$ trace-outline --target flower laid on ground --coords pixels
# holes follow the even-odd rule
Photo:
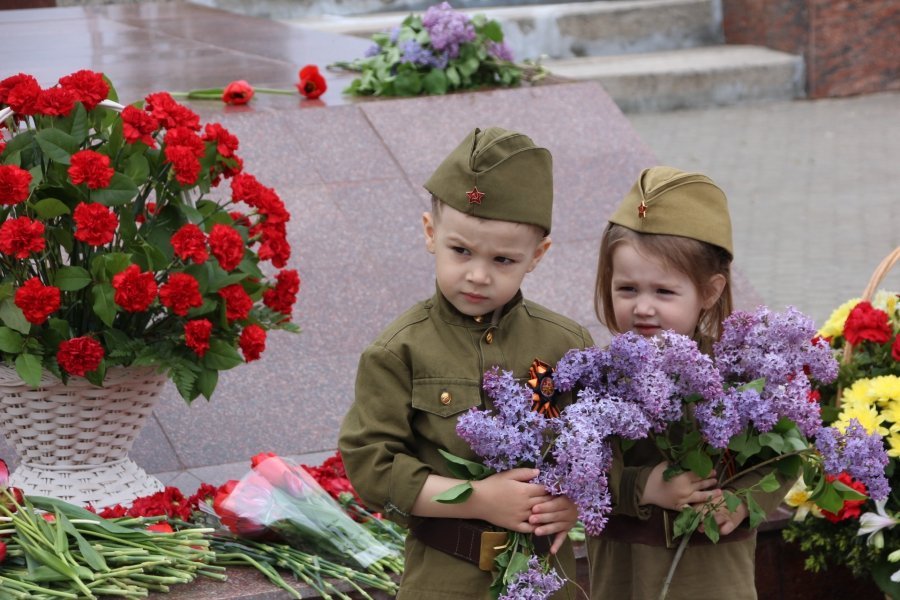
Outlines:
[[[299,330],[290,320],[300,281],[296,270],[286,268],[291,252],[285,229],[291,216],[277,193],[244,170],[237,138],[218,123],[201,124],[199,116],[164,92],[151,93],[138,105],[118,105],[112,85],[99,73],[84,70],[62,78],[46,90],[30,75],[20,74],[0,80],[0,355],[28,385],[38,386],[44,369],[64,381],[73,375],[101,385],[108,367],[151,365],[166,370],[187,402],[201,395],[211,398],[220,371],[260,358],[270,329]]]
[[[255,87],[245,80],[236,80],[231,82],[223,88],[214,88],[198,89],[187,92],[170,92],[173,97],[182,97],[192,100],[220,100],[226,104],[238,106],[248,104],[256,93],[265,94],[294,95],[298,93],[308,99],[318,99],[327,89],[327,83],[324,77],[315,65],[307,65],[300,69],[296,86],[296,90],[272,88]]]
[[[397,27],[388,32],[374,34],[372,38],[374,43],[363,58],[329,65],[360,73],[344,92],[352,95],[411,96],[422,94],[444,94],[451,91],[497,86],[516,86],[523,80],[523,68],[513,63],[513,56],[504,41],[503,31],[499,23],[480,14],[470,17],[453,9],[446,1],[427,9],[423,15],[411,14]],[[528,66],[529,76],[534,67]]]
[[[823,418],[839,431],[848,431],[854,427],[882,440],[890,460],[887,471],[891,493],[882,501],[868,500],[848,500],[836,511],[817,513],[795,515],[795,520],[784,532],[785,539],[797,543],[806,555],[805,567],[813,572],[826,569],[829,564],[847,566],[856,577],[872,578],[890,596],[900,595],[900,576],[893,561],[900,560],[900,543],[900,531],[883,523],[900,511],[898,458],[900,454],[900,322],[900,298],[896,292],[878,291],[869,302],[854,298],[837,307],[818,332],[841,361],[838,377],[833,384],[820,386],[817,390],[822,407]],[[848,485],[860,488],[865,484],[846,474],[840,475]],[[877,531],[871,529],[873,521],[882,524]]]
[[[888,460],[879,436],[869,433],[854,419],[844,428],[823,427],[811,387],[813,381],[831,382],[837,374],[837,364],[826,341],[813,339],[815,331],[811,320],[792,308],[776,314],[761,306],[755,313],[736,312],[724,321],[722,338],[714,344],[712,356],[704,355],[692,339],[668,331],[653,339],[630,333],[615,336],[607,350],[594,348],[569,352],[557,365],[556,380],[559,390],[580,389],[578,403],[602,398],[637,409],[641,417],[632,417],[628,439],[650,437],[669,464],[668,474],[690,470],[704,478],[715,468],[721,488],[727,490],[712,509],[722,502],[732,511],[743,501],[749,510],[749,526],[756,527],[766,516],[753,494],[774,491],[781,486],[776,474],[788,480],[803,473],[807,494],[804,499],[838,515],[847,501],[858,502],[865,498],[864,489],[875,499],[887,497],[889,489],[883,472]],[[701,526],[711,541],[718,541],[719,531],[711,510],[704,515],[690,507],[683,509],[675,522],[675,535],[684,537],[669,573],[668,582],[691,533]],[[759,473],[750,487],[739,487],[745,476],[754,471]]]

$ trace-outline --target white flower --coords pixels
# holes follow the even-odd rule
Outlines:
[[[876,513],[869,512],[862,514],[859,519],[860,525],[857,535],[868,535],[867,544],[872,545],[879,548],[883,547],[883,535],[882,530],[891,528],[899,522],[900,520],[886,514],[885,505],[886,500],[876,501]],[[895,560],[900,560],[900,553],[898,555]],[[894,552],[891,556],[898,553]]]

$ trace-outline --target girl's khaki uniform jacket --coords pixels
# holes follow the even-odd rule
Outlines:
[[[429,473],[451,476],[439,448],[471,460],[478,460],[467,444],[455,432],[458,415],[474,407],[491,407],[481,387],[483,373],[495,366],[512,371],[519,380],[526,380],[533,361],[538,359],[552,366],[571,348],[583,348],[593,343],[589,332],[575,322],[534,303],[524,301],[520,292],[504,309],[494,323],[460,314],[439,292],[429,300],[417,304],[387,327],[361,355],[357,376],[355,400],[342,424],[339,445],[351,482],[368,506],[404,526],[414,526],[418,519],[409,513]],[[492,575],[465,561],[420,543],[413,535],[406,536],[406,566],[398,599],[432,600],[486,598]],[[566,573],[574,579],[574,560],[569,543],[560,553]],[[572,400],[568,395],[557,398],[560,408]]]

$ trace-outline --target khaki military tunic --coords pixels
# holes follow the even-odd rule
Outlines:
[[[617,447],[610,477],[610,486],[615,504],[613,514],[632,518],[626,524],[663,543],[635,543],[632,536],[622,536],[612,526],[598,537],[589,537],[587,543],[591,577],[591,600],[657,600],[680,538],[674,538],[672,548],[665,545],[666,527],[662,514],[668,512],[668,524],[672,523],[678,513],[638,503],[651,470],[660,460],[659,452],[651,440],[640,440],[623,455]],[[717,544],[693,542],[694,538],[706,538],[699,530],[693,534],[691,542],[679,562],[666,600],[756,600],[755,575],[756,533],[747,530],[746,521],[729,536],[722,536]],[[767,514],[776,509],[793,482],[782,480],[782,486],[773,493],[754,492],[753,496]],[[728,485],[730,489],[746,489],[761,479],[764,473],[751,472]]]
[[[524,301],[520,293],[494,318],[477,319],[461,314],[438,292],[434,297],[413,307],[391,324],[362,354],[358,369],[355,400],[342,424],[339,445],[351,481],[366,504],[404,526],[414,526],[419,519],[410,515],[414,503],[429,474],[452,476],[438,450],[442,449],[471,460],[479,459],[455,432],[458,415],[474,407],[490,407],[490,400],[481,388],[483,373],[494,366],[513,371],[515,377],[525,380],[534,358],[553,366],[570,348],[584,348],[592,343],[588,331],[576,323],[534,303]],[[421,600],[485,598],[493,576],[470,563],[429,547],[409,534],[406,544],[406,565],[398,598]],[[569,543],[559,553],[563,563],[560,567],[574,579],[574,560]],[[563,406],[570,398],[560,397]]]

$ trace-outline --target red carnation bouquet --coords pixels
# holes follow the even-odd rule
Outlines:
[[[165,92],[152,93],[136,104],[122,107],[110,82],[100,73],[84,70],[61,78],[53,85],[44,89],[34,77],[22,73],[0,80],[0,355],[28,384],[37,386],[45,369],[64,381],[75,375],[100,385],[109,366],[153,365],[167,371],[186,401],[213,394],[219,372],[261,357],[269,330],[299,330],[290,320],[301,281],[296,270],[286,268],[291,252],[285,229],[290,216],[278,194],[244,170],[237,138],[218,123],[201,124],[198,115]]]
[[[377,563],[395,561],[397,557],[395,551],[382,544],[370,531],[352,519],[307,471],[272,453],[260,453],[251,459],[252,468],[242,479],[229,481],[218,489],[211,509],[223,526],[236,535],[250,538],[271,536],[302,550],[341,562],[349,561],[354,567],[366,569]],[[209,510],[208,505],[200,503],[201,510]]]

